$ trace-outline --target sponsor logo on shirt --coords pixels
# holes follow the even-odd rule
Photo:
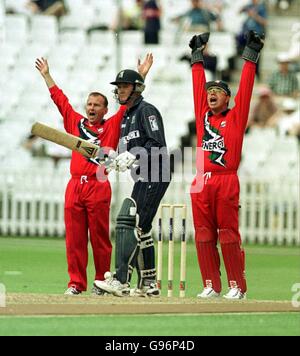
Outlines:
[[[136,131],[131,131],[128,135],[123,137],[122,139],[124,144],[130,143],[128,142],[131,140],[136,139],[140,137],[140,134],[139,130],[134,130]]]
[[[225,146],[224,137],[220,134],[219,130],[211,125],[208,119],[208,114],[206,114],[205,119],[204,130],[204,134],[202,143],[202,147],[203,151],[212,152],[209,156],[210,162],[225,167],[226,167],[226,162],[224,158],[225,153],[227,152],[227,148]]]
[[[149,115],[148,120],[149,120],[152,131],[159,131],[158,123],[157,121],[157,117],[154,115],[150,116]]]

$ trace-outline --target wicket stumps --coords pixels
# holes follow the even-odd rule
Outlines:
[[[161,204],[159,208],[159,215],[158,222],[159,226],[158,241],[158,248],[157,255],[158,253],[157,272],[157,281],[158,289],[161,290],[162,288],[163,257],[163,210],[169,210],[169,234],[168,257],[168,297],[172,297],[173,295],[174,266],[174,227],[175,209],[181,209],[182,224],[181,237],[181,249],[180,272],[180,288],[179,297],[185,297],[186,283],[186,222],[187,208],[185,204]]]

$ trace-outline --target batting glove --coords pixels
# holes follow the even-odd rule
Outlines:
[[[117,167],[116,169],[121,172],[125,172],[128,169],[136,162],[136,156],[127,151],[125,151],[125,152],[121,154],[115,159],[116,167]]]
[[[109,173],[113,170],[116,169],[115,159],[117,156],[117,152],[116,152],[113,150],[111,150],[107,151],[107,150],[100,147],[95,158],[90,158],[89,161],[100,166],[104,166],[107,172],[108,173]]]
[[[114,170],[117,170],[116,160],[117,156],[117,152],[113,150],[110,150],[108,154],[105,159],[104,165],[106,169],[107,173],[109,173]]]

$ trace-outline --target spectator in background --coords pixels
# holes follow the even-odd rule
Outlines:
[[[30,133],[22,143],[22,147],[27,150],[31,152],[32,157],[39,157],[46,158],[47,156],[45,144],[38,136],[31,134]]]
[[[144,43],[147,44],[159,44],[159,34],[161,27],[160,21],[161,13],[161,7],[159,2],[155,0],[147,0],[149,1],[145,1],[143,8],[143,17],[145,22],[144,25]]]
[[[126,31],[133,30],[142,30],[144,25],[144,22],[142,17],[142,13],[144,4],[144,0],[133,0],[132,3],[127,6],[123,8],[121,14],[119,14],[111,26],[112,30],[116,30],[119,25],[122,30],[128,30]]]
[[[28,4],[28,0],[6,0],[4,5],[5,7],[5,13],[8,14],[23,14],[30,15],[31,13],[27,6]]]
[[[288,52],[291,58],[294,59],[300,59],[300,22],[294,22],[291,28],[291,34],[290,47]]]
[[[55,16],[58,18],[66,14],[66,7],[64,3],[64,0],[32,0],[28,2],[27,6],[31,11],[34,14],[42,14],[51,16]]]
[[[204,0],[205,5],[208,9],[214,13],[221,15],[225,5],[226,5],[227,1],[228,0]]]
[[[267,13],[267,9],[265,5],[262,1],[258,0],[252,0],[251,3],[243,7],[240,11],[240,13],[244,13],[248,16],[243,24],[241,32],[239,36],[240,36],[238,40],[242,50],[244,49],[246,41],[245,35],[248,31],[252,30],[256,32],[260,35],[266,34],[267,18],[268,14]]]
[[[292,26],[291,31],[290,46],[289,44],[288,57],[289,57],[291,61],[290,68],[295,72],[300,72],[300,22],[295,22]]]
[[[262,1],[258,0],[251,0],[251,3],[243,7],[240,11],[240,13],[244,13],[248,16],[242,26],[241,30],[237,37],[237,49],[240,55],[243,51],[246,43],[246,39],[245,35],[251,30],[257,32],[261,36],[266,34],[267,20],[267,9],[265,5]],[[260,77],[260,66],[258,61],[256,68],[256,74],[259,79]]]
[[[70,159],[71,157],[70,150],[62,146],[54,144],[50,142],[46,142],[39,137],[35,135],[30,133],[22,143],[22,147],[29,151],[33,157],[42,158],[51,158],[53,162],[56,168],[58,164],[62,159]]]
[[[191,0],[191,8],[185,13],[174,18],[172,21],[179,22],[184,21],[182,20],[187,20],[187,24],[183,27],[189,31],[203,32],[210,31],[211,25],[212,22],[216,22],[217,30],[222,30],[222,23],[220,17],[216,14],[206,9],[205,5],[203,0]]]
[[[284,11],[289,9],[292,4],[293,0],[276,0],[276,4],[275,4],[277,9],[284,10]]]
[[[272,117],[269,122],[270,126],[275,126],[278,130],[279,136],[285,136],[291,133],[294,128],[299,124],[299,106],[296,100],[291,98],[285,98],[282,102],[281,106],[281,110]]]
[[[288,134],[288,135],[295,136],[298,140],[298,144],[300,147],[300,124],[298,121],[293,127],[289,129]],[[298,113],[299,115],[299,112]]]
[[[277,58],[279,68],[277,71],[273,72],[271,76],[269,81],[269,85],[273,92],[275,94],[279,96],[296,96],[299,92],[299,85],[297,77],[289,68],[290,60],[286,53],[280,53]]]
[[[267,87],[264,86],[259,89],[259,93],[258,100],[254,107],[250,116],[248,125],[247,132],[253,127],[259,127],[263,128],[268,126],[268,122],[271,117],[277,112],[278,108],[276,104],[272,95],[272,91]]]

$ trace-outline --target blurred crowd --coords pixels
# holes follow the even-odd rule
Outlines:
[[[298,41],[298,46],[293,47],[295,43],[292,43],[291,52],[279,53],[276,60],[279,68],[272,73],[267,83],[260,86],[257,91],[256,100],[252,106],[252,110],[249,119],[247,132],[250,132],[252,127],[264,128],[271,127],[276,128],[277,132],[280,136],[291,135],[295,135],[300,143],[300,105],[299,68],[300,58],[299,53],[295,56],[295,48],[300,49],[300,45]],[[300,32],[295,34],[300,40]]]
[[[6,6],[6,13],[11,14],[20,13],[24,13],[29,15],[42,14],[52,16],[60,17],[67,14],[67,9],[64,0],[7,0],[5,4]]]

